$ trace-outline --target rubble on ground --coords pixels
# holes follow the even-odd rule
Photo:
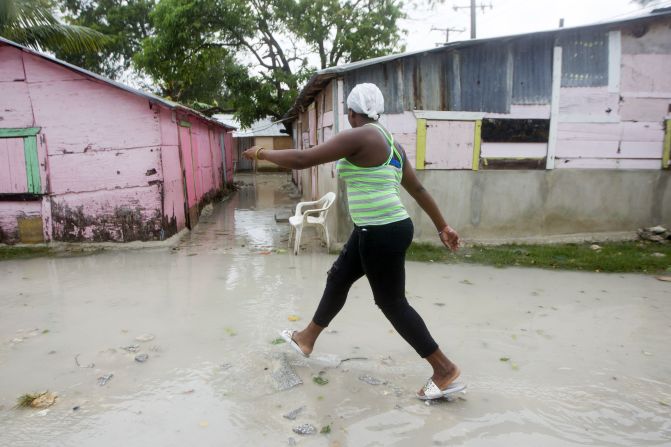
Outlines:
[[[652,227],[646,228],[641,228],[637,230],[637,232],[639,239],[653,242],[662,243],[667,243],[671,242],[671,231],[664,227],[660,225]]]

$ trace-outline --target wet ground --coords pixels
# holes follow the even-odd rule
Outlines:
[[[671,445],[671,286],[644,275],[617,275],[411,263],[407,265],[407,294],[447,354],[460,365],[469,392],[453,402],[422,403],[413,396],[431,371],[399,337],[376,308],[365,280],[354,285],[347,305],[319,341],[312,358],[304,359],[275,341],[281,328],[300,328],[312,317],[333,257],[315,242],[297,258],[285,251],[289,224],[274,221],[292,209],[284,174],[242,178],[247,184],[235,196],[206,212],[197,228],[177,248],[110,252],[82,257],[37,259],[0,262],[0,446],[211,446],[234,445],[265,446],[426,446],[430,445],[497,446],[642,446]],[[13,408],[19,395],[45,390],[59,394],[55,404],[46,410]],[[318,433],[299,435],[292,429],[310,423]],[[149,355],[143,363],[134,360],[140,353]],[[304,383],[284,390],[300,379]]]

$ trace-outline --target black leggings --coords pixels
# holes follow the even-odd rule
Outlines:
[[[431,336],[423,320],[407,301],[405,294],[405,253],[411,243],[413,235],[413,225],[409,218],[401,221],[379,226],[356,227],[329,272],[326,287],[312,321],[322,327],[326,327],[343,307],[352,284],[365,274],[371,286],[375,302],[399,334],[424,358],[435,352],[438,346]]]

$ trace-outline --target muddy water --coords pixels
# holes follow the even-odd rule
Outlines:
[[[320,446],[440,445],[491,446],[530,445],[556,446],[587,445],[642,446],[671,445],[671,286],[647,276],[597,274],[408,263],[408,296],[448,355],[460,365],[469,392],[459,400],[426,405],[413,397],[431,371],[395,333],[374,305],[365,280],[354,285],[346,307],[320,339],[311,359],[300,358],[283,344],[272,344],[280,328],[302,328],[316,307],[332,257],[316,244],[298,257],[275,251],[286,246],[287,225],[275,223],[275,215],[285,213],[292,203],[281,188],[285,175],[254,177],[233,199],[218,205],[176,249],[113,252],[84,257],[35,259],[0,263],[0,446],[181,446],[185,445]],[[13,409],[17,396],[46,389],[59,394],[56,404],[47,410]],[[283,354],[304,384],[279,392],[273,375]],[[307,423],[332,430],[329,434],[297,435],[291,428]],[[383,383],[374,386],[359,379],[366,375]],[[294,421],[282,416],[304,406]],[[149,354],[144,364],[133,360],[138,353]],[[316,375],[329,381],[323,386],[312,381]],[[108,383],[99,385],[98,378],[111,374]],[[136,353],[122,349],[137,344]]]

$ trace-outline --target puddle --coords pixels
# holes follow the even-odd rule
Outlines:
[[[275,250],[286,247],[288,224],[275,222],[275,215],[296,203],[282,188],[286,174],[245,176],[246,187],[211,211],[177,249],[108,252],[80,258],[48,258],[0,262],[0,445],[119,446],[180,445],[289,445],[290,437],[301,446],[433,445],[500,446],[669,445],[671,441],[671,349],[668,343],[671,325],[671,290],[667,284],[642,275],[615,275],[414,263],[407,263],[407,294],[446,353],[460,365],[469,392],[460,399],[428,406],[413,396],[431,372],[391,328],[374,304],[366,280],[354,285],[345,308],[320,338],[311,359],[300,358],[284,344],[272,344],[281,329],[301,329],[317,307],[328,269],[335,258],[318,247],[296,257]],[[44,411],[13,409],[19,395],[47,390],[59,394],[55,404]],[[304,382],[291,387],[277,387],[278,378],[295,380],[294,373]],[[317,434],[297,435],[292,428],[311,423]],[[111,379],[102,387],[97,379],[111,374]],[[294,420],[283,417],[300,407]],[[140,354],[149,354],[144,362],[134,360]],[[376,378],[374,386],[359,378]],[[459,284],[468,277],[473,285]],[[328,425],[330,434],[318,433]]]

